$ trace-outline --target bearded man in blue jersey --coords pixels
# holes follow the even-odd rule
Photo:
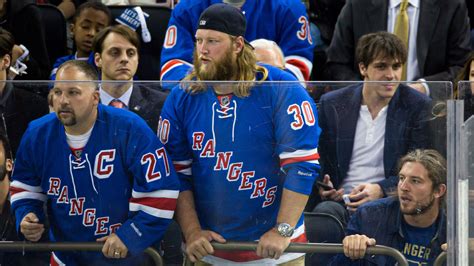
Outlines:
[[[181,226],[186,243],[186,252],[190,260],[200,265],[249,263],[254,264],[304,265],[304,253],[283,253],[291,242],[306,242],[302,212],[319,168],[317,146],[320,130],[318,126],[315,104],[304,89],[291,74],[269,65],[257,64],[253,50],[244,38],[246,23],[245,16],[234,6],[223,4],[216,4],[209,7],[201,14],[195,36],[194,69],[169,96],[162,111],[158,133],[162,142],[167,147],[180,180],[181,188],[177,209],[177,219]],[[224,242],[228,240],[239,241],[258,241],[257,252],[226,252],[214,250],[210,241]]]
[[[95,69],[84,61],[70,60],[60,66],[49,99],[54,112],[30,123],[23,137],[18,150],[10,187],[12,209],[16,216],[16,227],[21,237],[34,242],[38,241],[45,229],[44,225],[45,219],[44,205],[47,204],[47,213],[50,224],[50,239],[55,242],[88,242],[95,241],[104,242],[102,253],[77,251],[73,252],[52,252],[50,265],[137,265],[142,258],[142,251],[162,237],[173,216],[179,191],[177,178],[173,168],[169,166],[166,151],[154,133],[145,122],[134,113],[100,104],[96,83],[97,75]],[[120,263],[112,260],[123,259]]]

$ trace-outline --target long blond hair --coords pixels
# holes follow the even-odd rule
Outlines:
[[[238,82],[234,86],[234,94],[238,97],[249,97],[251,88],[254,86],[256,73],[261,72],[263,75],[262,79],[257,82],[260,82],[266,80],[268,76],[268,71],[266,68],[256,64],[256,58],[253,49],[249,44],[245,44],[241,52],[237,54],[236,62],[237,70],[234,76],[235,81],[247,81],[245,82]],[[185,77],[181,83],[181,87],[192,93],[197,93],[204,92],[207,88],[206,82],[198,82],[200,81],[197,77],[195,68],[193,71]],[[236,37],[229,35],[233,44],[235,41]]]

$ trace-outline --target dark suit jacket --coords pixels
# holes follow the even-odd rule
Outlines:
[[[134,83],[133,89],[129,103],[129,110],[135,113],[145,120],[151,129],[156,133],[161,110],[168,93],[155,89],[150,88],[142,84],[140,85]]]
[[[26,64],[28,67],[26,75],[18,76],[17,75],[16,80],[47,80],[51,69],[51,63],[49,59],[48,52],[46,44],[44,27],[42,21],[41,12],[33,0],[16,0],[7,2],[7,15],[2,20],[0,26],[11,32],[15,39],[15,44],[23,44],[29,49],[30,53],[29,59]]]
[[[325,174],[329,174],[335,188],[339,188],[346,176],[349,168],[354,142],[355,132],[362,100],[362,83],[324,94],[321,99],[318,114],[321,131],[318,147],[320,158],[321,172],[319,177],[322,181]],[[397,166],[398,159],[412,149],[429,147],[428,112],[431,100],[426,96],[404,85],[400,85],[388,105],[386,122],[383,158],[386,179],[379,183],[385,194],[395,189],[398,181]],[[312,204],[318,201],[318,189],[314,186]]]
[[[0,113],[2,114],[1,118],[0,127],[4,130],[6,125],[6,132],[9,140],[13,155],[14,157],[22,137],[28,126],[31,121],[49,113],[49,109],[47,100],[31,92],[16,87],[11,83],[7,83],[3,94],[0,98]]]
[[[421,76],[414,79],[424,78],[428,81],[453,81],[467,58],[470,48],[469,23],[465,0],[421,0],[417,40],[417,55]],[[361,80],[358,67],[355,61],[355,50],[358,39],[364,34],[387,30],[388,0],[347,0],[338,18],[333,38],[327,52],[328,79],[337,80]]]

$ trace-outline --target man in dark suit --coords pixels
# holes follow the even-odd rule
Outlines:
[[[429,86],[421,86],[423,81],[453,81],[467,58],[470,49],[469,22],[465,0],[409,0],[408,11],[410,30],[409,36],[407,81],[421,81],[413,86],[424,93]],[[347,1],[338,18],[333,38],[327,52],[327,78],[333,80],[360,80],[358,69],[358,63],[354,59],[355,48],[357,41],[362,35],[373,32],[382,31],[393,32],[395,21],[401,0],[347,0]],[[443,98],[443,94],[438,98],[436,89],[429,89],[433,99]]]
[[[431,101],[427,96],[405,85],[399,83],[403,64],[406,60],[406,49],[401,40],[394,35],[386,32],[378,32],[365,35],[358,42],[356,56],[360,72],[364,79],[364,83],[351,86],[325,94],[321,99],[319,113],[319,124],[322,130],[318,147],[321,168],[320,181],[332,188],[314,187],[311,203],[307,206],[307,210],[312,210],[315,205],[322,200],[326,200],[315,208],[317,212],[328,212],[339,217],[344,223],[348,216],[345,209],[355,210],[363,203],[387,196],[396,190],[398,180],[396,164],[399,158],[415,148],[429,148],[428,113]],[[335,202],[342,202],[344,193],[347,202],[344,206]],[[339,208],[338,212],[333,213],[334,208]]]
[[[144,119],[153,131],[157,132],[158,121],[167,93],[138,84],[133,82],[133,78],[137,70],[139,58],[138,52],[140,43],[136,32],[125,26],[121,25],[114,25],[106,28],[99,32],[94,39],[93,47],[95,63],[101,70],[101,74],[100,99],[103,104],[127,109],[137,114]]]

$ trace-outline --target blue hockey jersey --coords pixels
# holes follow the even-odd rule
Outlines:
[[[11,195],[12,209],[16,215],[17,229],[24,216],[33,211],[44,223],[43,203],[47,203],[48,217],[50,224],[50,241],[63,242],[69,241],[82,242],[94,242],[101,237],[116,233],[129,250],[131,257],[119,263],[133,265],[137,255],[162,237],[173,216],[179,191],[179,183],[173,167],[169,165],[166,152],[156,136],[143,120],[133,113],[112,107],[98,105],[98,116],[88,141],[81,154],[73,154],[67,142],[64,127],[53,113],[32,122],[24,135],[18,151],[11,183]],[[100,253],[86,252],[74,252],[70,253],[54,252],[54,259],[69,265],[80,263],[90,265],[104,265],[111,262]]]
[[[86,58],[78,58],[76,54],[64,56],[56,59],[55,63],[53,64],[53,68],[50,74],[50,80],[55,80],[56,78],[56,73],[59,67],[64,63],[71,60],[76,60],[87,61],[88,63],[89,64],[93,66],[97,69],[97,68],[94,61],[94,55],[91,51],[91,54]]]
[[[276,224],[283,188],[308,195],[319,170],[317,146],[320,130],[317,123],[317,116],[315,104],[301,85],[296,82],[277,83],[264,82],[251,88],[250,96],[243,98],[232,95],[217,96],[212,88],[208,88],[205,92],[192,94],[181,88],[173,89],[167,99],[160,118],[159,135],[169,152],[179,176],[182,190],[192,190],[199,220],[203,229],[215,231],[228,240],[243,241],[256,241]],[[281,81],[296,80],[291,75],[279,69],[265,65],[270,72],[266,81]],[[300,218],[292,241],[302,242],[306,240],[304,232],[303,217]],[[210,259],[209,263],[222,263],[222,261]],[[256,257],[246,257],[256,261],[260,257]],[[284,261],[270,260],[277,264]],[[263,78],[258,74],[257,80]],[[220,256],[218,252],[213,255]]]
[[[260,0],[258,1],[246,1],[241,8],[247,20],[246,40],[251,41],[261,38],[272,40],[278,44],[284,53],[288,69],[297,76],[308,80],[311,72],[314,46],[311,40],[309,22],[304,4],[298,0]],[[206,8],[213,4],[222,2],[222,0],[181,0],[173,11],[170,19],[161,54],[161,81],[174,81],[181,80],[189,71],[192,66],[192,58],[195,45],[195,33],[197,29],[199,16]]]

